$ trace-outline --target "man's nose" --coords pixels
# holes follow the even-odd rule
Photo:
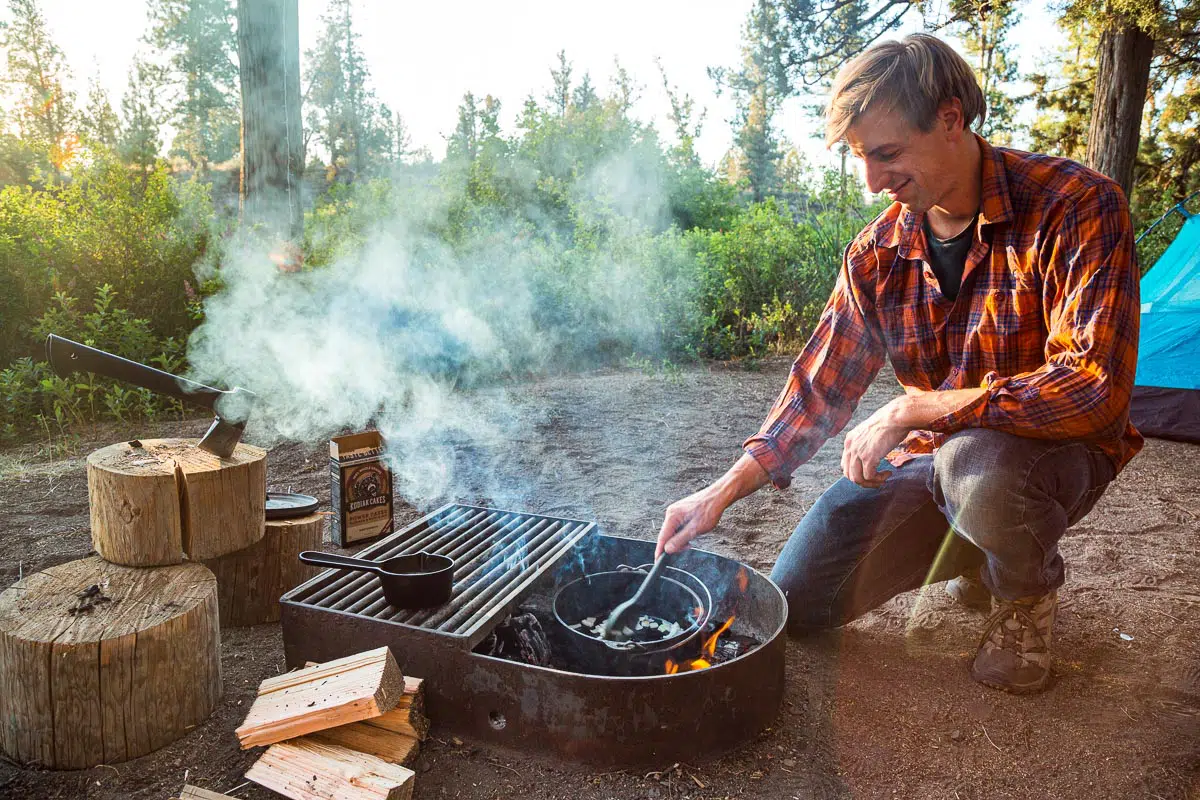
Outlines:
[[[870,160],[864,160],[863,163],[867,187],[870,193],[875,194],[883,190],[886,186],[883,180],[886,171],[879,165],[872,164]]]

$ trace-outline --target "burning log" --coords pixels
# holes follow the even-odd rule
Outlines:
[[[258,745],[269,744],[350,723],[379,717],[397,706],[404,694],[405,682],[396,661],[386,646],[374,650],[314,666],[263,681],[245,721],[236,731],[243,749]]]
[[[203,562],[217,576],[221,627],[237,627],[280,621],[279,599],[283,593],[315,576],[320,570],[300,561],[298,556],[301,551],[321,549],[323,517],[317,513],[297,518],[265,520],[265,534],[260,541],[242,550]]]
[[[295,740],[273,744],[246,774],[246,778],[293,800],[411,800],[415,775],[413,771],[375,756],[337,745],[327,744],[305,737]]]
[[[93,557],[59,565],[24,578],[0,595],[0,721],[0,746],[14,760],[59,769],[78,769],[130,760],[169,744],[206,719],[221,696],[217,589],[214,575],[199,563],[144,569],[118,566]]]
[[[249,547],[264,537],[266,451],[246,444],[239,444],[229,458],[220,458],[196,447],[194,440],[162,439],[118,443],[94,452],[88,457],[88,481],[93,546],[99,555],[112,563],[139,567],[178,564],[185,558],[197,560],[213,558]]]

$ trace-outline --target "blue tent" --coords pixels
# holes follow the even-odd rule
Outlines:
[[[1171,210],[1185,216],[1184,224],[1170,245],[1141,281],[1141,320],[1139,353],[1131,417],[1135,426],[1145,435],[1200,443],[1200,214],[1190,214],[1181,203]]]

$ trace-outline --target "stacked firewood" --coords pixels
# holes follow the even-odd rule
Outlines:
[[[246,778],[294,800],[410,800],[415,776],[409,767],[430,727],[424,712],[422,680],[404,676],[388,648],[384,647],[322,664],[316,664],[263,681],[243,724],[236,731],[243,749],[267,744],[267,750],[246,774]]]

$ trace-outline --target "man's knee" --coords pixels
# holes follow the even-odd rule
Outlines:
[[[1029,493],[1037,490],[1028,483],[1031,450],[1037,447],[1039,443],[1001,432],[984,429],[971,429],[951,436],[939,449],[935,455],[930,489],[936,502],[956,531],[986,548],[990,534],[1003,532],[1021,521],[1026,511]]]

